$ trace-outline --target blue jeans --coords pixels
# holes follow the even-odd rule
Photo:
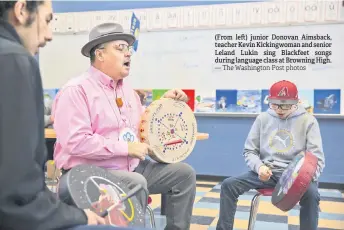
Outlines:
[[[141,228],[137,227],[133,228],[117,227],[102,225],[95,225],[91,226],[85,225],[81,225],[70,229],[68,230],[148,230],[148,228]]]
[[[257,189],[270,188],[275,187],[278,181],[281,174],[276,173],[271,177],[269,181],[263,182],[259,179],[257,173],[251,171],[236,177],[231,177],[224,180],[221,186],[220,203],[220,211],[219,218],[216,229],[219,230],[232,230],[233,228],[235,214],[237,206],[237,203],[239,196],[252,189]],[[319,209],[320,196],[318,190],[318,186],[316,182],[312,182],[308,189],[299,202],[300,206],[300,230],[317,230],[318,223]]]

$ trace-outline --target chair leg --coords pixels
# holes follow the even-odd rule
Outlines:
[[[150,219],[151,226],[152,228],[156,228],[154,213],[152,209],[149,205],[147,205],[147,209]]]
[[[252,197],[250,212],[248,227],[248,230],[253,230],[254,228],[257,213],[260,199],[261,194],[257,193],[258,194],[255,194],[253,198]]]
[[[166,215],[166,211],[167,199],[167,194],[161,194],[161,209],[160,214],[162,215]]]

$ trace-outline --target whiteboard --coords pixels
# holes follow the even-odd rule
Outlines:
[[[326,25],[317,25],[261,28],[244,28],[217,30],[174,31],[141,33],[139,39],[138,52],[133,55],[130,75],[127,79],[134,88],[192,88],[198,90],[233,89],[256,89],[269,87],[273,82],[283,79],[294,81],[299,87],[308,89],[317,88],[344,88],[344,60],[343,56],[344,44],[344,24],[328,24]],[[215,69],[220,65],[215,63],[215,35],[218,34],[235,36],[237,34],[269,35],[273,34],[280,35],[300,35],[304,34],[313,35],[317,33],[321,35],[330,35],[332,39],[332,48],[285,48],[289,50],[297,49],[309,50],[311,54],[315,50],[328,50],[332,52],[330,57],[331,63],[325,65],[321,64],[304,64],[307,70],[285,71],[272,70],[268,71],[227,71]],[[82,46],[88,41],[88,34],[80,34],[76,35],[55,35],[54,40],[41,50],[39,59],[44,88],[59,88],[69,79],[85,71],[90,65],[89,59],[81,55],[80,51]],[[248,56],[248,58],[265,58],[262,53],[266,48],[255,47],[255,50],[259,52],[259,56]],[[241,48],[235,48],[236,55],[233,57],[244,58],[240,54]],[[282,57],[277,52],[277,57]],[[315,55],[309,55],[310,59]],[[277,50],[271,47],[270,50]]]
[[[152,88],[169,88],[173,87],[192,88],[201,90],[208,89],[256,89],[269,87],[273,82],[283,79],[287,79],[296,82],[299,88],[342,88],[344,84],[343,72],[344,68],[344,61],[343,54],[344,46],[343,42],[344,38],[344,24],[330,25],[304,26],[283,27],[255,28],[216,30],[165,32],[147,33],[140,36],[139,51],[133,58],[134,61],[130,79],[134,87]],[[215,48],[215,35],[217,34],[234,36],[238,34],[269,35],[273,34],[280,35],[298,35],[307,34],[311,35],[316,33],[323,35],[329,34],[332,39],[332,48],[286,48],[286,50],[300,49],[303,50],[310,50],[310,58],[315,57],[311,53],[315,50],[328,50],[332,52],[330,59],[332,63],[324,65],[322,64],[304,64],[307,70],[301,71],[281,71],[277,70],[263,71],[237,71],[219,70],[215,68],[223,66],[214,62],[215,58],[221,55],[215,55],[215,49],[219,53],[222,48]],[[254,47],[254,50],[258,51],[258,56],[249,56],[246,58],[264,58],[263,53],[267,48]],[[235,50],[235,55],[228,58],[245,58],[240,53],[241,50],[247,50],[247,48],[236,47]],[[282,57],[277,52],[277,57]],[[270,47],[269,50],[277,50]]]

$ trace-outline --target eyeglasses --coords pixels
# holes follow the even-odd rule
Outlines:
[[[116,44],[115,43],[114,48],[122,52],[123,53],[127,53],[129,52],[131,56],[133,53],[133,48],[134,47],[123,44]]]
[[[290,110],[293,106],[293,104],[275,104],[269,103],[269,108],[271,109],[278,110],[276,109],[286,110]]]
[[[133,54],[133,50],[134,51],[132,46],[129,46],[125,44],[114,44],[111,46],[122,53],[129,53],[131,55]],[[101,47],[97,47],[97,49],[105,49],[105,46],[102,45]]]

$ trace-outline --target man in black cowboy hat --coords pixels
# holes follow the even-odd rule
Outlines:
[[[137,142],[138,126],[143,110],[139,96],[124,80],[129,74],[131,62],[131,47],[135,40],[133,35],[124,33],[121,25],[114,23],[106,23],[97,26],[90,31],[89,41],[81,50],[82,54],[91,59],[91,67],[79,77],[70,80],[60,91],[56,97],[53,108],[54,126],[57,138],[54,155],[54,159],[58,168],[66,171],[79,164],[93,164],[110,170],[131,188],[138,184],[142,184],[145,189],[138,197],[144,208],[147,204],[147,193],[156,194],[167,193],[168,203],[166,212],[167,220],[166,229],[183,230],[189,229],[196,189],[196,178],[194,169],[186,163],[163,164],[144,159],[151,149],[148,144]],[[174,89],[165,93],[164,97],[178,100],[187,101],[187,96],[182,90]],[[122,141],[123,134],[130,136],[133,142]]]

